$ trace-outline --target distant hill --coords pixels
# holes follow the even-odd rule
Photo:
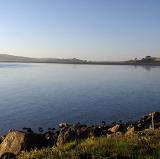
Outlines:
[[[30,63],[56,63],[73,64],[81,64],[104,65],[160,65],[160,58],[153,57],[149,56],[147,56],[144,58],[140,60],[139,61],[136,57],[134,60],[124,61],[88,61],[75,58],[70,59],[66,59],[50,58],[33,58],[27,57],[17,56],[6,54],[0,54],[0,62],[13,62]]]
[[[38,60],[34,58],[23,57],[19,56],[15,56],[6,54],[0,54],[0,62],[30,62]]]
[[[17,56],[6,54],[0,54],[0,62],[25,62],[30,63],[28,62],[43,63],[82,63],[86,62],[86,61],[74,58],[72,59],[65,59],[49,58],[31,58],[27,57]]]

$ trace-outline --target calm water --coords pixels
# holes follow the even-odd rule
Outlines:
[[[83,123],[94,124],[99,123],[103,120],[110,122],[121,120],[125,121],[130,120],[134,120],[147,113],[153,111],[160,111],[160,67],[122,66],[109,66],[87,65],[44,64],[11,64],[1,63],[0,66],[0,133],[3,133],[7,131],[11,128],[15,128],[19,129],[23,127],[31,127],[36,129],[41,126],[45,128],[57,126],[58,123],[67,121],[68,122],[74,123],[79,121]]]

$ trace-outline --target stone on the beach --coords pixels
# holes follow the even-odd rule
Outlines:
[[[72,125],[68,126],[70,125],[65,126],[60,129],[60,132],[58,136],[57,143],[55,143],[59,146],[63,146],[66,143],[72,141],[78,140],[85,139],[89,137],[96,137],[100,136],[104,134],[106,134],[107,130],[107,128],[106,127],[94,126],[89,126],[91,127],[84,125],[78,124],[76,125]]]
[[[17,154],[24,150],[27,151],[31,149],[38,148],[46,147],[48,144],[46,140],[43,136],[37,134],[31,133],[22,132],[18,131],[11,131],[13,132],[9,132],[3,141],[0,145],[0,156],[1,156],[7,153],[18,155]]]
[[[109,129],[108,130],[113,133],[115,133],[119,131],[120,126],[121,125],[117,124],[116,125]]]
[[[127,128],[127,131],[125,135],[127,136],[131,136],[134,135],[135,131],[135,128],[130,126]]]

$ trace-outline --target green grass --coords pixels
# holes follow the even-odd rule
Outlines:
[[[157,130],[153,131],[152,129],[141,134],[136,134],[133,136],[118,136],[114,135],[109,137],[103,136],[105,137],[94,138],[90,138],[82,141],[78,143],[74,141],[67,144],[62,147],[44,148],[46,149],[38,150],[34,150],[30,152],[22,152],[18,157],[18,159],[115,159],[125,159],[129,158],[134,159],[159,159],[160,155],[160,131]]]

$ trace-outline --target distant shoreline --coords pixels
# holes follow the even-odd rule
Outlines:
[[[136,58],[134,60],[122,61],[95,61],[83,60],[75,58],[68,59],[50,58],[34,58],[18,56],[11,55],[5,54],[0,54],[0,63],[48,63],[65,64],[73,64],[90,65],[133,65],[150,66],[160,66],[160,58],[150,57],[152,56],[147,56],[144,58],[140,60]]]
[[[32,61],[0,61],[0,63],[34,63],[32,64],[36,63],[34,64],[38,63],[51,64],[68,64],[83,65],[123,65],[138,66],[160,66],[160,63],[135,63],[119,62],[83,62],[85,63],[79,62],[40,62],[34,61],[36,62]]]

